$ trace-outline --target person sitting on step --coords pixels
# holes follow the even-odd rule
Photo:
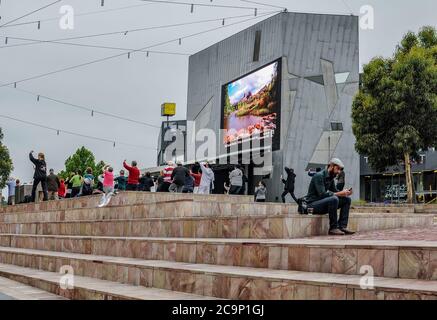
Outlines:
[[[340,159],[333,158],[330,162],[327,168],[315,174],[310,183],[307,198],[308,207],[313,209],[313,214],[329,214],[329,222],[330,226],[329,231],[329,235],[348,235],[355,233],[347,229],[351,201],[352,189],[348,189],[340,191],[337,190],[334,180],[344,167],[344,165]],[[338,220],[337,210],[340,209],[340,217]]]

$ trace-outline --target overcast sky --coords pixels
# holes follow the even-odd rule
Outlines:
[[[60,3],[15,22],[42,20],[40,31],[35,25],[0,27],[0,79],[0,85],[70,66],[102,58],[124,52],[119,50],[70,46],[45,43],[27,46],[4,48],[6,36],[46,40],[164,25],[251,14],[252,11],[240,9],[195,7],[192,14],[189,6],[145,3],[139,0],[105,0],[105,7],[100,6],[101,0],[64,0]],[[10,87],[0,87],[0,114],[38,123],[57,128],[112,140],[121,141],[152,148],[145,149],[117,145],[71,136],[29,126],[0,118],[0,125],[5,136],[4,142],[9,148],[15,167],[13,176],[29,182],[32,176],[32,167],[26,156],[30,150],[45,151],[49,167],[59,170],[63,168],[65,159],[83,145],[92,150],[98,160],[103,160],[118,169],[124,159],[137,160],[142,168],[155,166],[158,129],[97,115],[93,117],[88,113],[43,99],[38,103],[35,97],[18,91]],[[186,114],[188,56],[152,54],[146,60],[145,53],[134,53],[129,60],[126,56],[18,84],[19,88],[76,104],[132,118],[159,126],[162,120],[160,116],[160,104],[165,101],[177,102],[177,119],[184,119]],[[352,10],[357,16],[362,5],[372,5],[375,10],[375,30],[360,30],[360,64],[366,63],[375,55],[389,56],[404,33],[410,30],[416,31],[423,25],[436,25],[437,0],[305,0],[264,0],[265,3],[288,7],[288,11],[350,14]],[[187,26],[145,31],[69,41],[77,43],[137,49],[222,25],[220,21]],[[263,19],[257,19],[184,40],[181,45],[176,42],[151,49],[191,54],[201,50]],[[0,25],[50,3],[55,0],[2,0],[0,7]],[[75,30],[63,30],[59,28],[59,10],[62,5],[71,5],[75,10]],[[264,8],[258,14],[277,9],[251,4],[237,0],[214,0],[212,4],[243,6]],[[135,5],[127,9],[84,15],[80,14]],[[25,42],[9,39],[8,46]],[[198,0],[194,2],[208,4],[210,0]],[[234,23],[248,18],[233,19]]]

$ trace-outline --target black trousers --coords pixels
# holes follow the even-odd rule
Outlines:
[[[127,186],[126,190],[129,191],[137,191],[138,189],[138,185],[134,184],[127,184]]]
[[[80,187],[73,187],[71,193],[71,198],[73,198],[77,196],[80,192]]]
[[[294,190],[284,190],[284,191],[281,196],[283,204],[284,202],[285,204],[285,199],[286,195],[290,193],[291,196],[296,203],[298,202],[298,200],[294,194]]]
[[[48,199],[47,179],[46,177],[45,177],[43,178],[34,178],[31,197],[32,197],[32,202],[35,202],[36,194],[36,190],[39,183],[41,183],[42,189],[44,194],[43,201],[47,201]]]
[[[231,185],[229,192],[230,195],[239,195],[242,187],[240,186],[233,186]]]

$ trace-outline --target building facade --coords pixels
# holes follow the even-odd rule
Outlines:
[[[189,57],[189,79],[187,110],[187,120],[195,123],[195,131],[205,128],[213,129],[217,134],[223,127],[223,86],[274,61],[280,61],[280,122],[277,129],[280,135],[279,148],[272,150],[273,170],[262,178],[254,175],[251,165],[245,166],[250,181],[248,187],[249,194],[258,180],[264,178],[267,184],[269,201],[279,200],[283,189],[281,181],[285,166],[293,168],[297,176],[295,193],[299,197],[306,194],[310,180],[308,173],[310,169],[325,166],[331,157],[338,157],[345,163],[346,185],[355,189],[354,199],[358,199],[360,194],[360,159],[354,148],[355,140],[352,130],[351,109],[353,98],[358,90],[359,80],[359,22],[357,16],[309,14],[282,12]],[[221,139],[217,150],[223,150]],[[217,192],[221,191],[220,184]]]
[[[370,202],[402,203],[406,201],[407,197],[407,191],[405,173],[405,169],[403,165],[389,168],[386,172],[377,172],[371,168],[366,157],[361,157],[361,166],[360,170],[361,174],[360,182],[361,186],[361,199]],[[421,157],[420,162],[412,164],[414,187],[416,193],[417,201],[423,203],[429,203],[437,198],[437,152],[433,149],[426,152],[419,153]]]

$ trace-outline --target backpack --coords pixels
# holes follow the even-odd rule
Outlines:
[[[304,215],[308,215],[308,205],[307,198],[305,197],[298,199],[298,210],[299,214]]]
[[[92,195],[93,193],[92,181],[90,179],[86,178],[84,181],[84,183],[82,189],[82,195],[86,196],[87,195]]]

